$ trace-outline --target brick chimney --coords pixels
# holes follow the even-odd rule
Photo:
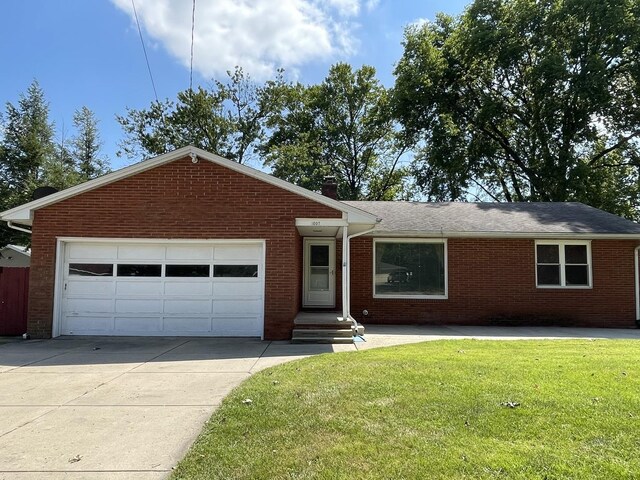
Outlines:
[[[321,190],[322,195],[333,199],[337,200],[337,182],[335,176],[325,176],[324,179]]]

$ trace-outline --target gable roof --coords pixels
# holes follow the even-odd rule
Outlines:
[[[552,202],[524,203],[478,203],[456,202],[431,203],[411,202],[362,201],[347,201],[348,205],[367,211],[381,218],[381,222],[377,224],[372,234],[377,235],[405,235],[457,237],[463,236],[472,237],[512,236],[529,237],[625,237],[640,238],[640,225],[636,223],[578,202],[556,203]]]
[[[146,160],[53,194],[0,213],[0,220],[13,222],[25,225],[31,225],[34,211],[72,197],[176,160],[190,156],[197,159],[209,161],[256,179],[291,192],[344,213],[350,223],[375,224],[377,220],[375,216],[358,208],[300,187],[255,169],[221,157],[193,146],[187,146],[171,152]]]
[[[28,247],[16,245],[8,244],[1,250],[11,250],[19,254],[24,255],[30,257],[31,253],[29,248]]]

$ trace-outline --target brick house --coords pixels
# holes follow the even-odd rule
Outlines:
[[[537,203],[517,204],[385,202],[344,202],[310,191],[193,147],[185,147],[1,213],[0,218],[12,227],[32,231],[28,334],[42,338],[61,335],[154,335],[257,336],[267,339],[290,339],[299,312],[327,312],[345,322],[397,324],[489,324],[635,327],[639,317],[638,254],[640,247],[640,225],[579,203]]]

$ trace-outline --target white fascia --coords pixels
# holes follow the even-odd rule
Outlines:
[[[576,232],[461,232],[439,231],[390,231],[376,230],[372,236],[380,237],[409,238],[481,238],[508,239],[512,238],[531,239],[548,239],[565,240],[580,239],[584,240],[599,239],[619,239],[640,240],[640,234],[636,233],[598,233]]]

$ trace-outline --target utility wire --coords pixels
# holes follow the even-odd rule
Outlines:
[[[140,25],[135,5],[134,0],[131,0],[132,5],[136,22],[143,51],[151,82],[156,102],[158,102],[158,98],[156,89],[150,66],[146,49],[142,34]]]
[[[195,18],[196,0],[193,0],[192,7],[192,17],[191,40],[191,47],[190,70],[190,76],[189,89],[192,90],[193,70],[193,63],[194,41],[194,36]]]

